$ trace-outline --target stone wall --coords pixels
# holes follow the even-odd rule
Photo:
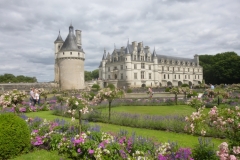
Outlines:
[[[46,90],[51,90],[55,88],[58,88],[58,84],[56,83],[0,83],[0,93],[4,93],[2,92],[11,90],[16,89],[24,91],[30,91],[30,88],[34,87],[35,88],[42,88]]]

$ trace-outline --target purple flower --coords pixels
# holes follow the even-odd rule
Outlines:
[[[94,152],[95,151],[90,149],[89,152],[89,154],[93,154]]]
[[[166,160],[168,159],[164,156],[160,154],[158,156],[158,160]]]
[[[78,147],[77,152],[80,153],[81,151],[80,147],[79,149]]]

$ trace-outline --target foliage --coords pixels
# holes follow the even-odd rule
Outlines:
[[[194,160],[218,160],[218,158],[215,152],[214,145],[211,141],[210,139],[206,138],[200,138],[198,139],[199,143],[199,144],[195,146],[192,152],[193,152],[193,156]]]
[[[0,97],[0,107],[4,108],[3,109],[7,107],[14,107],[14,108],[18,106],[16,105],[22,103],[22,102],[26,97],[26,93],[18,90],[11,90],[13,91],[6,92],[2,95]]]
[[[101,87],[97,84],[93,84],[92,87],[93,88],[94,88],[98,91],[100,88]]]
[[[170,90],[169,86],[168,88],[167,86],[165,89],[165,92],[169,92]]]
[[[19,117],[13,114],[7,113],[3,114],[0,114],[0,159],[6,159],[11,158],[20,154],[28,152],[30,149],[30,132],[28,127],[25,121]]]
[[[109,89],[114,90],[116,87],[111,83],[109,83],[107,87],[107,88],[111,88]]]
[[[229,145],[227,146],[232,154],[233,153],[235,154],[233,155],[238,155],[240,152],[234,153],[233,149],[234,147],[236,148],[240,147],[240,131],[239,127],[240,121],[239,117],[240,115],[240,109],[237,105],[236,107],[228,108],[220,108],[214,107],[210,110],[208,114],[201,113],[197,114],[193,113],[190,117],[186,117],[186,120],[191,123],[187,124],[190,126],[186,126],[186,129],[190,128],[189,132],[194,133],[194,130],[198,129],[198,131],[201,130],[201,126],[203,128],[201,132],[205,132],[203,135],[207,134],[206,133],[206,128],[208,127],[215,128],[216,132],[220,132],[224,133],[224,136],[228,139]],[[228,151],[225,150],[223,154]],[[226,148],[226,145],[222,147]]]
[[[97,68],[96,70],[90,71],[85,71],[85,75],[84,73],[85,77],[85,81],[89,81],[93,79],[98,79],[99,75],[99,71]]]
[[[190,106],[193,108],[195,108],[198,113],[198,111],[199,109],[204,106],[204,104],[202,100],[203,99],[196,98],[192,98],[188,104]]]
[[[49,150],[57,150],[60,154],[72,159],[104,159],[108,160],[113,159],[158,159],[159,157],[168,158],[174,156],[176,160],[185,159],[191,159],[191,150],[188,148],[181,148],[174,143],[157,143],[150,139],[136,136],[136,134],[128,135],[126,131],[121,131],[116,135],[109,133],[104,132],[100,132],[97,127],[88,127],[88,130],[85,129],[81,134],[77,134],[77,129],[74,123],[67,123],[61,120],[49,121],[43,121],[39,119],[29,120],[25,118],[29,125],[32,130],[31,139],[32,139],[31,143],[33,147],[46,149]],[[37,123],[37,125],[33,124]],[[31,126],[35,126],[34,128]]]
[[[132,89],[130,88],[128,88],[126,92],[128,93],[132,93]]]
[[[209,83],[214,84],[222,84],[220,83],[226,84],[239,83],[240,81],[240,70],[236,70],[236,68],[240,68],[240,56],[236,55],[238,54],[234,52],[224,52],[226,53],[221,53],[214,55],[200,55],[199,58],[200,64],[203,68],[203,79],[205,79],[206,83],[209,84]]]
[[[114,99],[119,98],[123,96],[124,96],[124,91],[119,89],[113,88],[114,85],[112,85],[112,88],[105,88],[99,91],[97,95],[94,97],[93,101],[96,103],[100,103],[104,100],[106,100],[104,99],[108,100],[109,104],[109,115],[108,119],[110,120],[111,114],[111,104]],[[110,85],[109,83],[108,87]]]
[[[21,75],[15,76],[13,74],[5,73],[4,75],[0,75],[0,82],[3,83],[10,83],[8,82],[13,83],[23,83],[21,82],[28,83],[32,83],[37,82],[37,81],[36,77],[30,77]]]
[[[182,84],[181,87],[189,87],[189,85],[187,84]]]

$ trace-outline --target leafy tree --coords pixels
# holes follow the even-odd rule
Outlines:
[[[21,75],[15,76],[12,74],[7,73],[3,75],[0,75],[0,83],[10,83],[8,82],[14,83],[18,83],[22,82],[29,83],[37,82],[37,81],[36,77],[29,77]]]
[[[102,101],[106,99],[107,101],[108,99],[109,105],[109,115],[108,119],[110,122],[111,112],[111,104],[114,99],[121,97],[124,95],[124,91],[119,89],[113,88],[103,88],[103,89],[99,91],[97,95],[95,97],[93,101],[97,103],[101,103]]]
[[[236,55],[238,54],[234,52],[224,52],[226,53],[221,53],[214,55],[201,55],[199,56],[200,64],[203,68],[203,78],[208,85],[210,83],[215,84],[223,84],[239,83],[240,79],[240,69],[239,71],[240,65],[240,56]]]

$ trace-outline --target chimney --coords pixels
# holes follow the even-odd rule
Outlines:
[[[75,30],[76,38],[77,42],[77,46],[80,47],[81,47],[82,43],[81,40],[81,30]]]

